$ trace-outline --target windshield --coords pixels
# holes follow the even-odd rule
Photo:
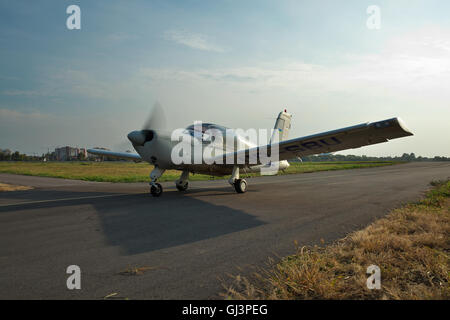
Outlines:
[[[200,136],[206,132],[208,130],[219,130],[222,134],[224,137],[228,128],[222,126],[210,123],[202,123],[200,128],[200,125],[192,125],[187,127],[186,130],[190,135],[195,136],[195,137]],[[194,130],[197,130],[201,128],[201,132],[197,132]]]

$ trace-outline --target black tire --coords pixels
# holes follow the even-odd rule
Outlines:
[[[245,179],[238,179],[234,182],[234,186],[237,193],[245,193],[247,190],[247,183]]]
[[[176,184],[176,189],[177,187],[178,191],[186,191],[188,188],[188,182],[184,182],[186,183],[182,185],[178,184]]]
[[[163,190],[162,186],[158,183],[155,183],[157,184],[151,186],[150,191],[150,192],[154,197],[158,197],[162,195]]]

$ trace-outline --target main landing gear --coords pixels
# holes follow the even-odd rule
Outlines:
[[[238,166],[234,166],[233,169],[232,174],[229,180],[229,182],[235,189],[237,193],[245,193],[247,190],[247,183],[245,179],[240,179],[239,176],[239,168]]]
[[[180,177],[176,182],[175,184],[177,189],[180,191],[186,191],[188,188],[188,183],[189,171],[185,171],[187,170],[183,171]]]
[[[161,196],[163,192],[162,185],[156,182],[164,172],[166,170],[155,166],[154,170],[150,174],[150,192],[152,196],[157,197]],[[228,181],[235,189],[237,193],[245,193],[247,190],[247,183],[245,179],[239,179],[239,167],[234,165],[231,177]],[[180,177],[175,184],[177,189],[182,192],[188,189],[188,184],[189,171],[184,170]]]
[[[155,166],[154,170],[150,173],[150,192],[152,196],[157,197],[158,197],[162,195],[163,190],[162,186],[158,183],[156,183],[156,182],[163,173],[164,173],[165,169],[160,169],[159,167]]]

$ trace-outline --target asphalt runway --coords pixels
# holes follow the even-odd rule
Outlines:
[[[115,292],[115,298],[143,299],[215,299],[222,290],[222,284],[231,281],[227,274],[248,274],[267,264],[269,258],[291,254],[295,251],[294,240],[300,245],[320,243],[322,238],[327,243],[342,237],[349,232],[363,227],[403,203],[420,198],[432,180],[449,178],[450,174],[450,163],[412,163],[378,168],[333,171],[248,179],[250,189],[244,194],[236,194],[226,181],[191,182],[187,193],[177,192],[173,183],[162,183],[165,191],[162,197],[154,198],[148,194],[148,187],[146,183],[128,184],[98,183],[0,174],[0,182],[35,186],[33,190],[0,193],[0,299],[100,299]],[[77,264],[81,269],[81,290],[68,290],[66,286],[66,267]],[[125,275],[121,272],[131,267],[148,267],[147,271],[141,275]]]

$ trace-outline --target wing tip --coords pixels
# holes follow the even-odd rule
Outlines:
[[[407,127],[405,123],[400,117],[396,117],[395,119],[402,130],[410,136],[414,135],[411,130]]]

